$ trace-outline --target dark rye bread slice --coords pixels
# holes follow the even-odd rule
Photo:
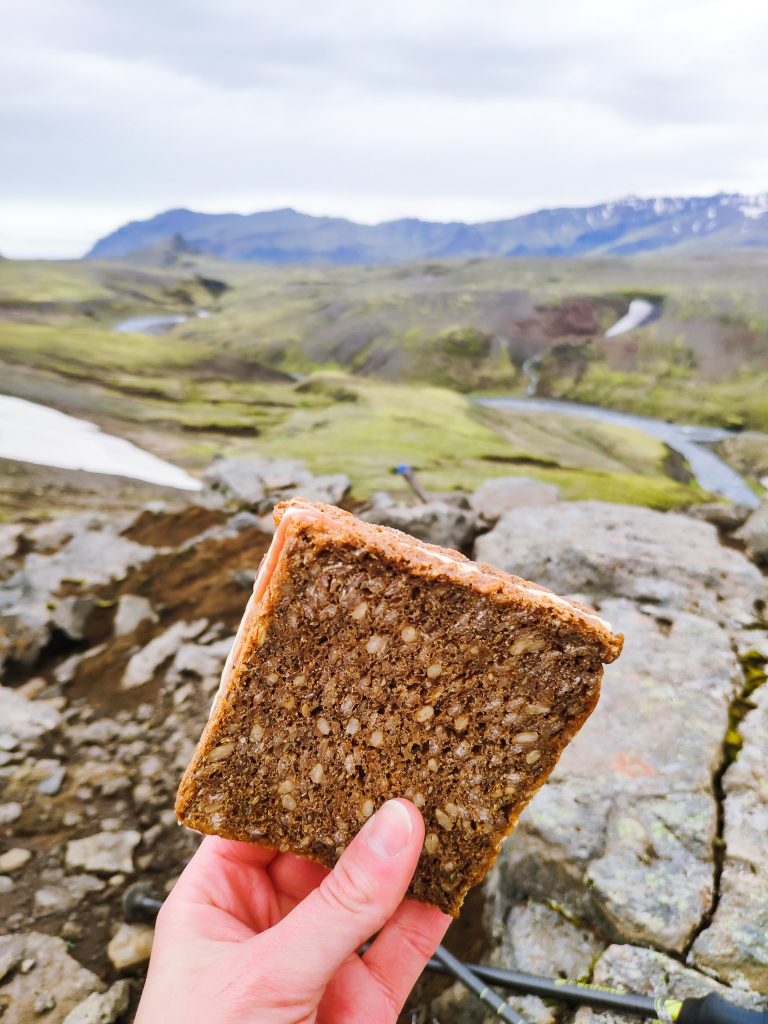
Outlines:
[[[590,610],[535,585],[393,530],[362,522],[336,508],[295,499],[276,508],[277,533],[262,565],[209,719],[179,790],[175,811],[181,823],[200,831],[292,851],[331,867],[367,818],[389,797],[408,797],[422,810],[427,838],[409,894],[456,916],[468,889],[483,878],[524,806],[549,775],[563,749],[597,704],[603,665],[619,656],[623,639]]]

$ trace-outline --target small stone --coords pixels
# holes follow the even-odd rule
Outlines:
[[[768,567],[768,500],[764,500],[758,509],[754,511],[744,525],[735,535],[739,540],[743,541],[750,557],[759,565]]]
[[[435,501],[415,506],[398,505],[376,506],[360,514],[360,518],[368,522],[396,528],[427,542],[453,549],[462,549],[471,543],[477,531],[477,523],[473,512],[439,501]]]
[[[12,891],[15,886],[14,880],[7,875],[0,875],[0,894],[6,893]]]
[[[33,740],[55,729],[61,723],[61,716],[58,710],[47,701],[38,700],[32,701],[17,691],[0,685],[0,721],[2,725],[2,732],[20,741]]]
[[[193,639],[201,634],[208,624],[208,619],[200,619],[190,623],[182,621],[176,622],[165,631],[153,639],[130,658],[120,685],[123,690],[135,688],[149,683],[164,663],[174,656],[182,642]]]
[[[114,633],[116,637],[126,636],[133,632],[144,622],[154,623],[158,621],[158,617],[147,598],[131,594],[124,594],[119,598],[113,626]]]
[[[154,929],[148,925],[123,923],[118,928],[107,948],[107,955],[116,970],[122,971],[139,966],[147,962],[150,956],[154,934]]]
[[[8,850],[0,855],[0,872],[7,873],[11,873],[21,868],[31,859],[32,855],[31,851],[23,848],[16,847]]]
[[[29,679],[22,685],[17,688],[16,692],[30,700],[34,700],[49,687],[49,683],[43,676],[37,676]]]
[[[71,1011],[63,1020],[62,1024],[113,1024],[127,1010],[130,997],[130,982],[126,980],[121,980],[114,983],[106,993],[93,993]]]
[[[37,791],[44,795],[54,796],[60,792],[67,771],[63,765],[58,765],[43,781],[38,784]]]
[[[34,897],[34,905],[39,914],[68,913],[80,904],[92,893],[102,891],[105,883],[91,875],[73,875],[67,877],[58,883],[52,883],[37,890]]]
[[[46,993],[40,995],[35,1001],[33,1007],[34,1013],[41,1016],[48,1013],[56,1007],[56,997],[51,993]]]
[[[51,616],[52,624],[72,640],[84,640],[85,630],[88,619],[96,606],[96,600],[92,597],[84,597],[73,595],[59,600]]]
[[[38,1019],[39,1015],[35,1008],[37,1000],[50,994],[56,994],[55,1016],[47,1019],[62,1022],[68,1013],[92,993],[102,991],[105,987],[97,976],[83,967],[68,954],[66,945],[62,938],[33,932],[0,935],[0,964],[8,957],[17,965],[25,960],[34,960],[37,965],[29,974],[17,970],[3,979],[2,991],[5,1013],[2,1024],[23,1024]]]
[[[37,963],[36,959],[33,957],[27,957],[22,960],[19,966],[19,969],[22,974],[27,974],[34,969]]]
[[[9,802],[4,804],[0,804],[0,827],[14,823],[20,818],[22,811],[21,805],[17,802]]]
[[[558,502],[559,490],[557,486],[526,477],[507,476],[489,479],[483,482],[470,497],[471,507],[483,522],[493,524],[504,514],[514,509],[529,506],[539,506],[552,505]]]
[[[0,983],[16,968],[19,962],[19,956],[17,951],[6,949],[0,953]]]
[[[126,874],[131,874],[133,870],[132,852],[142,839],[139,831],[129,830],[120,832],[103,832],[77,840],[72,840],[67,844],[66,857],[66,865],[70,868],[82,868],[89,871],[111,875],[117,871]]]

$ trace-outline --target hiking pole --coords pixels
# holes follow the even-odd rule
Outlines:
[[[499,1018],[512,1024],[527,1024],[523,1017],[511,1008],[504,999],[500,996],[462,962],[440,944],[435,952],[434,957],[448,973],[452,974],[466,986],[479,1000],[492,1009]]]
[[[429,503],[429,498],[416,477],[414,470],[408,464],[400,464],[395,468],[395,472],[402,476],[409,485],[419,501],[425,504]]]
[[[638,1017],[656,1019],[667,1024],[768,1024],[768,1012],[749,1010],[736,1006],[715,993],[702,997],[679,1000],[661,997],[656,998],[597,987],[582,983],[549,978],[517,971],[491,967],[480,964],[464,964],[441,946],[425,966],[428,971],[452,975],[463,981],[479,996],[478,988],[500,1001],[509,1013],[504,1019],[519,1024],[523,1019],[486,986],[492,985],[574,1006],[587,1006],[600,1010],[608,1010]],[[123,902],[126,921],[153,923],[164,901],[152,896],[152,887],[139,882],[125,891]]]
[[[680,1000],[659,997],[655,998],[603,988],[599,988],[583,983],[553,979],[511,970],[490,967],[479,964],[467,964],[466,966],[477,979],[497,986],[575,1006],[587,1006],[641,1017],[658,1019],[666,1024],[768,1024],[768,1012],[749,1010],[734,1005],[715,993],[703,997]],[[454,972],[436,955],[427,964],[427,969],[444,974]]]

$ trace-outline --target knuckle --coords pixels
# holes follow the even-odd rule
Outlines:
[[[369,908],[373,901],[373,893],[371,884],[358,872],[348,866],[341,860],[323,882],[320,887],[319,891],[329,910],[335,913],[340,912],[346,915],[357,915]]]
[[[406,953],[411,953],[427,962],[435,951],[436,945],[434,938],[423,929],[413,924],[403,922],[398,929],[398,938]]]

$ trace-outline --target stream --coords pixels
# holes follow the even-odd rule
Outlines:
[[[137,447],[126,440],[102,432],[98,426],[27,400],[0,395],[0,457],[44,465],[124,476],[166,486],[189,490],[200,489],[200,482],[183,470]],[[538,354],[527,359],[523,368],[529,376],[528,398],[506,396],[474,399],[477,403],[489,407],[524,412],[567,414],[633,428],[657,438],[686,459],[698,484],[707,491],[749,508],[756,508],[760,501],[739,474],[705,445],[728,437],[728,432],[722,428],[681,425],[595,406],[536,397]],[[120,333],[163,334],[190,318],[182,313],[127,318],[113,328]],[[607,332],[606,336],[614,336],[654,319],[659,311],[644,300],[632,300],[628,314]],[[196,316],[208,316],[207,310],[198,310]]]
[[[705,490],[748,508],[756,508],[760,501],[740,475],[714,452],[705,446],[723,439],[729,435],[723,428],[675,424],[652,418],[579,403],[536,397],[540,376],[539,365],[547,351],[529,356],[522,365],[522,370],[527,377],[526,398],[507,397],[476,399],[479,404],[523,412],[556,412],[633,428],[657,438],[686,459],[697,482]],[[661,316],[661,306],[641,297],[630,301],[627,313],[605,332],[604,338],[612,338],[642,326]]]
[[[657,438],[686,459],[693,475],[702,489],[750,509],[757,507],[760,501],[741,476],[706,445],[726,438],[730,433],[722,428],[678,424],[590,405],[552,399],[511,397],[475,398],[476,403],[489,407],[520,412],[553,413],[571,415],[636,429]]]

